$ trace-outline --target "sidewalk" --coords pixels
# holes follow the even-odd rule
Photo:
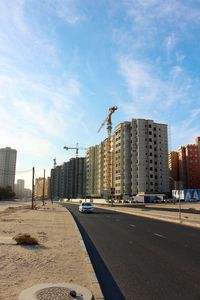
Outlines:
[[[162,211],[157,211],[153,209],[153,206],[149,207],[147,208],[149,209],[142,208],[126,207],[112,206],[114,207],[102,206],[100,208],[112,210],[125,213],[143,217],[160,220],[179,224],[200,228],[200,214],[184,213],[182,211],[180,215],[179,212],[165,211],[164,206]]]
[[[101,291],[92,266],[80,234],[75,222],[69,211],[58,204],[48,204],[41,206],[36,210],[31,210],[31,204],[18,204],[10,204],[4,211],[1,206],[0,218],[0,300],[17,300],[22,291],[35,285],[43,283],[73,283],[87,288],[93,294],[95,299],[103,299]],[[38,239],[40,245],[36,246],[18,246],[12,238],[20,233],[26,233]]]

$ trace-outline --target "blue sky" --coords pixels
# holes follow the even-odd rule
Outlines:
[[[176,150],[179,146],[194,142],[194,138],[200,134],[200,58],[200,0],[182,0],[178,1],[146,0],[42,0],[0,0],[0,113],[1,117],[0,136],[0,147],[9,146],[18,150],[17,171],[27,170],[35,166],[37,177],[42,176],[44,168],[48,175],[55,156],[59,165],[75,155],[74,151],[63,151],[63,145],[74,147],[78,141],[81,148],[97,144],[106,137],[106,127],[97,135],[97,130],[105,118],[109,107],[114,105],[118,105],[118,110],[113,116],[113,127],[120,122],[134,118],[150,118],[157,122],[169,124],[170,130],[170,150]],[[22,174],[18,173],[16,178],[25,178],[27,187],[31,186],[31,173]]]

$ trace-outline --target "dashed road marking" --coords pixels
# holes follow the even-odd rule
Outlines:
[[[132,224],[129,225],[132,227],[136,227],[136,225]]]
[[[166,238],[162,235],[157,233],[153,233],[154,235],[162,238]]]

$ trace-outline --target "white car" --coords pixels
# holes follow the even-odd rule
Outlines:
[[[93,212],[94,210],[94,208],[91,203],[87,202],[84,202],[80,204],[79,207],[79,212]]]

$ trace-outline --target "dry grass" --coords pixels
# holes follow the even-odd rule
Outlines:
[[[39,243],[37,239],[33,237],[30,236],[30,234],[19,234],[13,238],[17,243],[19,245],[38,245]]]

